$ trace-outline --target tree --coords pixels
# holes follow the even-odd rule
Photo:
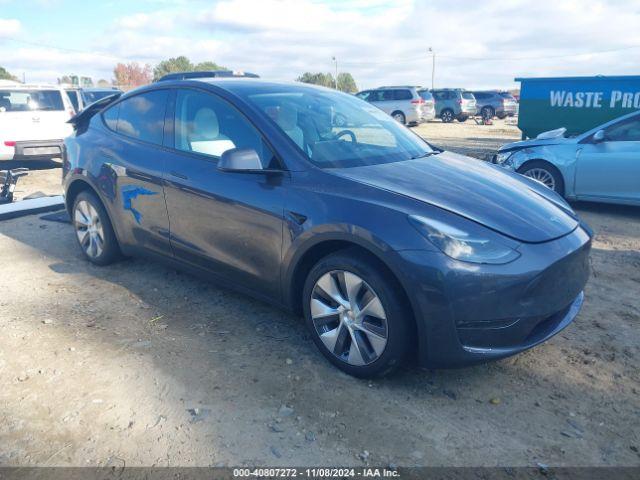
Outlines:
[[[331,88],[336,88],[336,81],[331,73],[323,73],[319,72],[315,73],[311,72],[305,72],[295,80],[295,81],[323,86]],[[337,89],[344,92],[351,93],[357,92],[357,87],[355,81],[350,73],[344,72],[337,75]]]
[[[128,86],[138,86],[150,83],[152,79],[151,66],[147,64],[141,64],[137,62],[131,62],[127,64],[119,63],[114,67],[114,84]]]
[[[194,71],[209,71],[224,70],[228,70],[227,68],[219,65],[212,61],[203,61],[205,62],[201,62],[194,66]]]
[[[161,61],[153,70],[153,80],[156,81],[165,75],[170,73],[177,72],[189,72],[194,70],[194,66],[188,58],[184,56],[178,56],[180,57],[170,58],[170,59]]]
[[[337,78],[338,90],[348,93],[355,93],[358,91],[356,83],[354,79],[351,74],[347,72],[343,72],[338,74]]]
[[[333,76],[329,73],[323,73],[319,72],[315,73],[309,72],[305,72],[295,80],[299,82],[318,85],[333,88],[335,88],[335,82]]]
[[[9,73],[4,67],[0,66],[0,80],[6,80],[19,81],[17,77]]]

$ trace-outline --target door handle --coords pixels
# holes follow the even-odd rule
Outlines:
[[[171,175],[178,178],[186,180],[188,177],[186,175],[178,173],[178,172],[172,170],[172,171],[169,172],[170,174]]]

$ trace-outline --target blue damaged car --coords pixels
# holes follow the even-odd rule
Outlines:
[[[566,138],[564,128],[542,133],[537,138],[503,145],[493,159],[493,163],[538,181],[570,200],[582,200],[621,204],[640,205],[640,112],[634,112],[599,126],[578,136]]]

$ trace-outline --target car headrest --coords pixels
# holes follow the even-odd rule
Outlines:
[[[195,115],[190,129],[189,136],[190,140],[197,140],[201,141],[206,140],[213,140],[219,138],[219,122],[215,111],[209,108],[204,107],[199,109]]]

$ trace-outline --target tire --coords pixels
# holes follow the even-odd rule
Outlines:
[[[458,117],[457,118],[458,122],[463,123],[467,121],[469,117],[467,116],[460,116]]]
[[[446,109],[442,111],[440,115],[441,119],[444,123],[450,123],[455,119],[454,114],[452,110],[450,109]]]
[[[503,120],[509,115],[502,113],[504,114],[499,114],[497,115],[498,119]]]
[[[528,162],[519,169],[518,173],[538,181],[562,196],[564,196],[564,183],[562,175],[556,167],[546,161],[538,160]],[[553,185],[549,184],[545,180],[549,178],[553,180]]]
[[[309,272],[303,290],[303,307],[305,320],[314,342],[324,356],[334,365],[347,374],[361,378],[379,377],[390,373],[401,365],[410,348],[411,314],[407,309],[399,285],[371,258],[357,249],[347,249],[322,258]],[[364,314],[358,313],[361,307]]]
[[[87,191],[83,191],[76,197],[72,209],[72,222],[78,243],[86,259],[95,264],[102,266],[110,264],[121,258],[120,249],[109,217],[102,203],[94,193]]]
[[[406,125],[406,119],[405,114],[399,111],[394,111],[391,116],[395,119],[395,120],[404,125]]]
[[[492,107],[488,106],[486,106],[481,109],[481,115],[483,119],[493,119],[495,115],[495,111]]]

